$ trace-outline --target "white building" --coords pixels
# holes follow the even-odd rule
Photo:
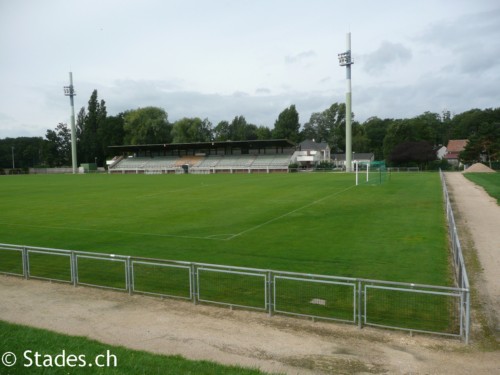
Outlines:
[[[292,157],[292,163],[296,163],[303,167],[312,167],[318,164],[323,161],[331,162],[330,155],[330,147],[326,142],[322,142],[318,143],[313,140],[305,140],[299,144],[299,148]]]

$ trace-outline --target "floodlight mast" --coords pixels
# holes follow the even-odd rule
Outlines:
[[[64,86],[64,92],[65,96],[70,96],[71,112],[71,141],[72,163],[72,168],[73,174],[77,174],[77,164],[76,141],[76,133],[75,122],[74,101],[74,97],[76,94],[74,90],[72,72],[69,72],[70,86]]]
[[[354,63],[351,56],[351,33],[347,33],[346,38],[346,52],[338,54],[339,62],[340,66],[346,66],[346,78],[347,82],[346,103],[346,139],[345,154],[346,172],[352,172],[352,104],[351,71],[351,65]]]

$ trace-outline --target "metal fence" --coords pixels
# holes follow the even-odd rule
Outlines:
[[[465,334],[464,340],[468,343],[470,323],[470,286],[462,250],[451,203],[444,173],[440,169],[440,176],[442,184],[446,210],[446,214],[450,241],[450,247],[452,258],[452,262],[455,273],[455,280],[458,287],[467,291],[463,303],[464,307],[462,308]]]
[[[310,318],[341,321],[361,326],[374,326],[460,337],[467,342],[469,307],[468,289],[424,285],[309,274],[178,261],[172,261],[108,254],[0,244],[0,273],[36,279],[50,280],[59,282],[125,291],[129,293],[145,294],[190,300],[194,303],[208,303],[263,311],[269,314],[285,314]]]

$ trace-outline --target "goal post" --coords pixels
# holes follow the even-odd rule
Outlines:
[[[381,184],[387,181],[387,169],[384,161],[380,161],[364,162],[355,161],[356,185],[361,184],[359,175],[365,174],[366,178],[365,184]]]

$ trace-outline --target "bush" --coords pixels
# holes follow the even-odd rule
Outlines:
[[[297,163],[292,163],[288,165],[289,172],[293,173],[298,172],[299,166],[299,164]]]
[[[452,167],[446,159],[441,159],[443,160],[436,160],[428,163],[428,169],[431,170],[438,170],[440,169],[444,171],[450,170]]]
[[[335,165],[331,162],[327,161],[322,161],[317,165],[316,169],[321,170],[333,170],[334,166]]]

